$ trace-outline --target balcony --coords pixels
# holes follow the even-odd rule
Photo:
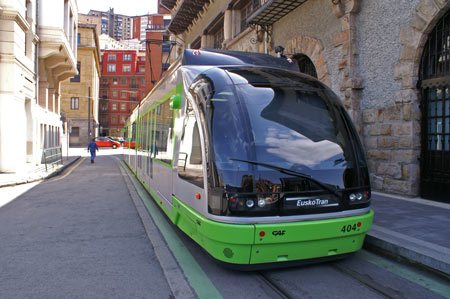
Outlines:
[[[172,19],[168,27],[169,31],[177,35],[183,33],[193,21],[197,16],[202,9],[205,4],[212,2],[209,0],[183,0],[177,7]],[[162,4],[171,10],[175,8],[177,1],[173,0],[161,0],[160,4]]]
[[[249,14],[251,15],[247,18],[247,23],[256,25],[265,26],[272,25],[286,15],[308,0],[264,0],[259,2],[253,7],[253,11]]]

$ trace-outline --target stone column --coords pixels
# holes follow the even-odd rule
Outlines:
[[[230,5],[225,12],[224,15],[224,43],[225,43],[229,42],[232,38],[232,11]]]
[[[207,44],[208,38],[207,31],[205,30],[202,35],[201,38],[201,48],[207,48],[208,46],[208,42]]]
[[[335,16],[341,20],[341,32],[337,33],[333,38],[335,47],[341,47],[341,59],[338,64],[340,80],[340,91],[344,93],[344,104],[352,119],[360,135],[362,132],[362,117],[360,109],[360,92],[363,87],[363,80],[357,75],[357,60],[358,52],[356,44],[356,15],[359,11],[359,0],[351,0],[347,1],[334,1],[337,3],[332,5]]]
[[[39,91],[38,100],[39,106],[40,106],[45,109],[48,109],[48,91],[49,83],[46,81],[39,81]]]
[[[48,88],[48,101],[47,107],[48,111],[53,112],[55,112],[55,89],[53,88]]]

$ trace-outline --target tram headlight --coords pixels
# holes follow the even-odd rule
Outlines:
[[[246,206],[249,208],[250,208],[254,207],[255,203],[252,199],[248,199],[246,202]]]
[[[369,201],[370,201],[371,193],[371,192],[366,190],[362,190],[360,191],[353,192],[349,194],[348,193],[348,197],[350,204],[356,204],[365,203]]]
[[[266,200],[261,198],[259,199],[258,200],[258,207],[262,208],[263,207],[266,205]]]

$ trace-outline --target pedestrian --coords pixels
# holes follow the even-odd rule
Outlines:
[[[90,151],[91,157],[91,163],[94,163],[94,160],[96,156],[96,151],[98,151],[99,150],[97,144],[95,142],[95,138],[92,138],[92,140],[89,144],[87,149],[89,153]]]

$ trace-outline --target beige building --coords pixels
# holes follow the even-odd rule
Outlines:
[[[97,36],[99,37],[102,33],[101,32],[102,20],[101,16],[92,15],[86,14],[80,14],[82,13],[78,14],[78,19],[79,23],[90,24],[92,24],[96,26],[95,28]]]
[[[340,98],[353,119],[364,145],[373,189],[382,192],[436,199],[450,202],[450,108],[448,92],[450,87],[449,48],[450,32],[447,27],[450,20],[450,0],[398,0],[394,1],[374,0],[308,0],[288,1],[266,0],[231,0],[219,1],[197,0],[161,0],[161,4],[172,11],[172,20],[168,29],[180,46],[172,58],[176,58],[183,48],[214,48],[260,52],[276,55],[275,50],[277,46],[283,46],[285,55],[296,60],[302,72],[314,76],[332,88]]]
[[[64,134],[60,113],[60,82],[76,74],[76,45],[78,9],[76,0],[61,1],[57,0],[36,1],[0,0],[0,7],[0,172],[20,172],[41,163],[44,151],[49,148],[61,147]]]
[[[77,64],[79,73],[74,77],[68,79],[61,83],[61,109],[67,122],[70,135],[69,144],[73,146],[87,145],[92,137],[98,136],[98,105],[99,85],[101,73],[100,68],[100,51],[99,44],[96,32],[96,25],[78,23],[78,30]]]

